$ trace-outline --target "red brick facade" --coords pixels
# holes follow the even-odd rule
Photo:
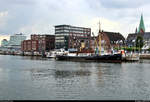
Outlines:
[[[35,35],[31,35],[31,40],[24,40],[22,43],[21,47],[22,51],[28,51],[26,52],[37,51],[38,52],[47,51],[51,50],[55,48],[55,36],[53,35],[37,35],[33,34]]]
[[[102,32],[101,35],[101,47],[102,47],[106,50],[104,51],[110,52],[111,50],[111,48],[115,48],[119,46],[123,46],[124,44],[125,39],[120,33],[108,32]],[[94,49],[96,45],[94,38],[92,36],[91,45],[93,49]],[[98,36],[96,37],[95,37],[99,47],[99,36]],[[122,44],[120,43],[116,43],[120,41],[122,40]]]
[[[23,51],[29,52],[32,51],[38,51],[38,41],[36,40],[25,40],[22,42],[21,49]]]

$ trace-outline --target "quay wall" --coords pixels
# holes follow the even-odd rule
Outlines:
[[[27,53],[23,53],[25,54],[21,53],[10,52],[4,51],[0,51],[0,55],[10,55],[23,56],[42,56],[41,54],[37,54]]]
[[[21,54],[23,53],[18,54],[20,53],[11,53],[0,51],[0,55],[14,55],[27,56],[43,56],[40,54],[35,54],[27,53]],[[140,54],[140,59],[150,59],[150,54]]]
[[[150,54],[140,54],[140,59],[150,59]]]

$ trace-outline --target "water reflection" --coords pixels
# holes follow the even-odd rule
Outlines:
[[[50,76],[54,76],[56,78],[71,78],[75,77],[90,76],[91,74],[91,72],[87,70],[82,70],[82,69],[74,71],[65,70],[61,70],[49,69],[31,69],[30,72],[31,72],[31,76],[32,80],[41,80],[49,78]]]
[[[22,56],[21,59],[24,60],[42,60],[40,61],[44,60],[48,60],[48,58],[43,58],[39,56]]]
[[[78,99],[80,96],[80,90],[79,90],[81,85],[78,83],[80,83],[80,79],[78,78],[58,78],[57,77],[55,86],[56,88],[55,93],[56,99]]]
[[[91,74],[91,72],[87,70],[84,71],[84,70],[71,71],[67,70],[56,70],[55,73],[55,78],[64,78],[69,77],[69,78],[78,76],[82,77],[83,76],[90,76]]]
[[[150,64],[150,60],[142,59],[138,62],[141,63],[145,63]]]
[[[92,74],[90,70],[91,67],[92,66],[85,63],[75,63],[73,62],[65,63],[62,62],[56,65],[56,69],[54,71],[54,76],[56,83],[55,85],[56,87],[55,93],[56,99],[72,99],[70,100],[76,99],[80,99],[83,95],[85,91],[87,84],[88,86],[89,76],[93,75]],[[73,66],[75,67],[72,67]]]
[[[31,79],[34,80],[45,80],[49,78],[53,73],[52,74],[53,70],[49,69],[32,69],[30,70],[31,74]]]
[[[80,70],[71,71],[69,70],[55,70],[55,74],[54,75],[56,83],[55,87],[56,85],[56,99],[80,99],[82,95],[81,95],[82,93],[82,89],[83,91],[86,87],[87,83],[85,85],[84,82],[87,82],[87,76],[88,78],[91,74],[91,72],[87,70],[80,69]]]
[[[102,72],[102,67],[104,67],[104,66],[102,66],[101,64],[98,64],[97,66],[95,66],[97,68],[97,71],[96,72],[98,73],[96,74],[97,75],[97,81],[96,81],[98,85],[103,85],[103,78],[102,78],[103,77],[102,75],[103,75],[103,72]],[[106,66],[105,67],[106,67]],[[107,67],[108,67],[108,66]]]

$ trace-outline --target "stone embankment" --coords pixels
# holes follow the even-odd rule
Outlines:
[[[150,59],[150,54],[140,54],[140,59]]]

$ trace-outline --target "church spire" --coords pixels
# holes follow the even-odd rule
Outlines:
[[[137,35],[137,26],[135,32]]]
[[[143,18],[143,14],[141,14],[141,17],[139,26],[138,33],[144,33],[145,31],[144,21]]]

